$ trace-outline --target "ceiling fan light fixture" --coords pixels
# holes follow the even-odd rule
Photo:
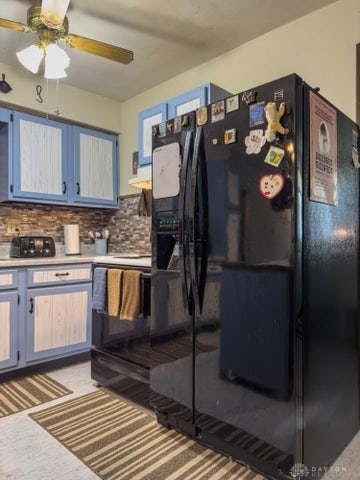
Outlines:
[[[16,53],[18,59],[23,66],[27,69],[33,73],[37,73],[44,54],[43,49],[37,45],[33,44],[23,50]]]
[[[52,43],[47,46],[45,50],[45,68],[44,77],[48,79],[56,79],[63,78],[67,76],[65,69],[69,66],[70,62],[70,58],[65,51],[60,48],[57,44]]]
[[[51,28],[59,28],[62,26],[65,15],[69,6],[70,0],[42,0],[41,9],[41,18],[43,22]]]

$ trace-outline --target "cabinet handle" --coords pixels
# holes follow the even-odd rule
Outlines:
[[[77,189],[76,194],[79,195],[80,193],[80,186],[79,182],[76,182]]]
[[[34,303],[33,298],[30,298],[30,308],[29,313],[32,314],[34,310]]]
[[[69,272],[66,272],[62,273],[56,273],[55,276],[60,277],[64,276],[68,276],[69,274]]]
[[[65,194],[67,190],[67,186],[65,181],[63,181],[63,194]]]

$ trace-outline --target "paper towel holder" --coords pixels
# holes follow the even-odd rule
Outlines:
[[[79,224],[65,224],[64,227],[64,239],[65,255],[69,256],[70,255],[81,255],[80,247],[80,243]]]

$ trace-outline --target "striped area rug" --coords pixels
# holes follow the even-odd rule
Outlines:
[[[30,415],[35,421],[50,433],[103,480],[262,480],[264,477],[237,463],[202,446],[173,430],[168,430],[157,423],[155,419],[143,411],[135,408],[105,389],[101,390]]]
[[[72,392],[57,382],[46,375],[42,374],[33,375],[18,379],[0,383],[0,418],[41,404],[66,395]]]

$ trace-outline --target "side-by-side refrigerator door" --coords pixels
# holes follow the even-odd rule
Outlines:
[[[256,464],[275,478],[280,468],[285,471],[294,463],[295,439],[295,401],[293,389],[293,355],[294,291],[296,174],[295,161],[295,112],[297,108],[296,89],[300,79],[294,75],[257,88],[252,93],[256,99],[246,103],[249,98],[243,94],[222,105],[220,101],[207,110],[208,123],[197,128],[194,143],[193,171],[197,168],[201,180],[190,184],[198,191],[194,195],[194,250],[197,261],[190,264],[192,277],[197,276],[199,305],[195,308],[195,422],[199,436],[207,443],[242,461]],[[268,125],[266,107],[270,103],[280,121],[276,131],[266,132]],[[205,226],[200,223],[201,209],[205,210]],[[207,193],[203,201],[202,187],[206,187]]]
[[[188,115],[190,126],[182,128],[180,133],[154,138],[153,163],[153,171],[152,270],[151,302],[150,401],[160,422],[167,426],[171,426],[187,433],[192,433],[193,427],[193,325],[189,259],[187,206],[189,193],[187,187],[187,179],[190,174],[193,142],[192,116]]]

